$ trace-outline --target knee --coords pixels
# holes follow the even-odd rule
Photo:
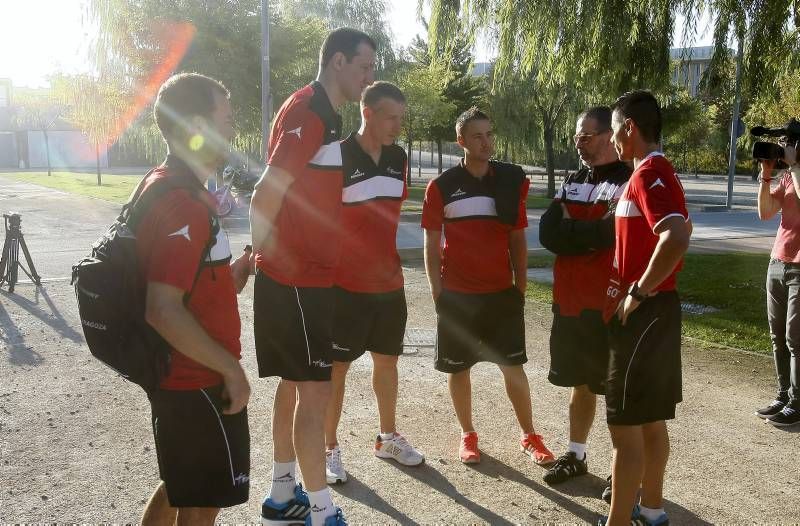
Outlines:
[[[326,402],[331,393],[331,381],[309,381],[305,382],[297,382],[298,398],[298,404],[309,404],[318,405],[321,401]]]
[[[373,365],[374,369],[381,372],[388,371],[395,371],[397,368],[398,356],[393,356],[383,355],[372,353]]]

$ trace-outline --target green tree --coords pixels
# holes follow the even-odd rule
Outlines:
[[[131,96],[114,84],[100,81],[87,75],[63,76],[52,79],[51,83],[55,96],[66,108],[65,119],[83,132],[95,148],[97,184],[101,185],[100,153],[102,149],[106,150],[121,134],[124,129],[124,118]]]
[[[453,104],[453,111],[451,115],[440,123],[434,122],[426,133],[430,139],[436,142],[438,154],[438,172],[442,173],[442,151],[443,141],[455,141],[454,123],[458,115],[474,105],[484,105],[486,100],[486,87],[483,79],[472,76],[473,58],[471,52],[471,47],[465,37],[461,36],[458,40],[457,45],[451,49],[441,49],[437,54],[442,58],[436,62],[444,76],[441,86],[440,98]],[[408,52],[415,65],[430,67],[433,62],[430,49],[426,42],[417,35],[412,41],[408,49]],[[448,52],[449,56],[440,55]]]
[[[52,130],[65,111],[65,107],[49,94],[18,93],[15,98],[16,111],[13,117],[13,124],[19,128],[41,131],[44,136],[48,176],[52,173],[50,152],[48,131]]]
[[[91,0],[91,15],[99,27],[99,36],[96,46],[95,62],[102,77],[112,79],[145,99],[143,110],[148,111],[158,85],[172,72],[196,71],[218,79],[231,89],[231,101],[239,135],[234,142],[255,149],[248,153],[261,155],[253,138],[261,136],[261,57],[260,0],[209,0],[202,2],[187,2],[183,0]],[[294,91],[316,76],[319,48],[327,31],[327,22],[311,16],[294,16],[278,9],[279,1],[270,2],[270,84],[275,110]],[[175,59],[174,68],[165,70],[171,59]],[[185,53],[177,57],[173,56],[185,49]]]
[[[425,135],[434,127],[454,124],[450,119],[455,109],[455,105],[451,102],[443,99],[441,93],[445,79],[441,67],[414,66],[401,73],[396,80],[398,85],[403,91],[407,100],[407,108],[403,126],[403,130],[406,140],[409,162],[413,142],[424,139],[430,139]],[[410,167],[408,173],[408,183],[410,183]]]

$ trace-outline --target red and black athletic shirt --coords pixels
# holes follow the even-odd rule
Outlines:
[[[405,151],[397,145],[383,146],[378,164],[360,147],[355,134],[351,135],[341,143],[344,184],[342,195],[343,208],[341,218],[342,242],[340,259],[336,271],[335,284],[348,291],[366,293],[376,293],[393,291],[404,287],[400,258],[395,245],[402,202],[407,196],[406,180],[407,158]]]
[[[315,81],[290,96],[280,109],[272,127],[268,152],[268,164],[288,171],[294,179],[286,194],[275,222],[276,236],[274,250],[269,254],[256,254],[256,265],[274,280],[285,285],[305,287],[329,287],[333,285],[334,273],[340,250],[340,220],[342,185],[340,137],[342,124],[321,84]]]
[[[498,217],[494,190],[497,186],[490,178],[506,176],[511,165],[491,161],[488,174],[481,178],[474,177],[460,164],[444,172],[429,183],[426,190],[422,216],[422,227],[427,230],[441,231],[444,227],[444,246],[442,252],[441,274],[443,288],[459,292],[476,293],[495,292],[509,288],[513,283],[513,278],[509,247],[510,231],[527,228],[526,201],[529,184],[528,178],[522,177],[518,194],[518,207],[516,224],[512,225],[503,224]]]
[[[230,267],[231,251],[227,236],[223,228],[217,228],[216,239],[205,261],[201,262],[201,256],[208,244],[210,235],[209,206],[215,207],[214,199],[196,178],[183,163],[169,156],[167,161],[149,176],[145,188],[158,178],[179,177],[194,178],[198,187],[194,192],[185,188],[171,190],[157,200],[147,212],[137,227],[137,249],[140,267],[146,282],[163,283],[191,293],[187,308],[210,337],[238,359],[241,355],[240,336],[240,321],[236,291]],[[221,375],[173,349],[169,375],[162,380],[160,387],[169,390],[195,390],[219,384],[222,380]]]
[[[617,205],[615,216],[616,240],[614,264],[615,273],[611,280],[608,291],[612,304],[618,303],[632,284],[641,278],[649,263],[659,239],[654,231],[660,223],[671,217],[681,217],[688,222],[689,216],[686,207],[684,189],[671,163],[659,152],[654,152],[644,159],[632,175]],[[671,274],[652,290],[657,291],[675,290],[676,276],[683,264],[682,259]]]
[[[607,288],[611,276],[614,253],[613,216],[615,207],[631,174],[631,169],[624,163],[619,161],[591,168],[584,168],[566,178],[554,200],[556,207],[564,204],[572,220],[562,220],[557,234],[563,238],[573,238],[578,244],[585,240],[586,250],[574,255],[557,255],[554,266],[553,302],[561,316],[579,316],[584,309],[602,311],[605,304]],[[603,231],[607,221],[608,235]]]

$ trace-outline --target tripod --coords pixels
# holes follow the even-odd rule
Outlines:
[[[41,278],[37,273],[23,237],[21,229],[21,215],[14,213],[10,214],[3,214],[5,222],[5,231],[6,235],[1,258],[0,259],[0,286],[7,282],[9,288],[9,292],[13,293],[17,281],[19,267],[31,280],[37,286],[41,286]],[[30,271],[27,270],[19,261],[19,250],[21,247]]]

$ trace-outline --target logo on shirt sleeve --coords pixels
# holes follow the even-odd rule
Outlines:
[[[285,133],[290,134],[294,134],[299,138],[297,139],[301,139],[301,135],[302,127],[298,127]]]
[[[459,188],[454,192],[452,193],[450,197],[459,197],[467,194],[465,192],[460,188]]]
[[[664,184],[659,177],[649,186],[649,189],[652,189],[658,186],[660,186],[664,188],[666,188]]]
[[[188,224],[183,227],[168,235],[167,237],[184,236],[188,241],[192,241],[191,240],[189,232],[189,226]]]

